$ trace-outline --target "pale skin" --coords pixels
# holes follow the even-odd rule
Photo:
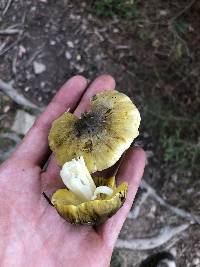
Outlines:
[[[60,217],[54,208],[47,201],[42,194],[43,190],[48,194],[50,194],[60,187],[59,173],[59,168],[49,150],[47,137],[53,120],[54,120],[69,108],[79,116],[83,112],[88,109],[90,97],[98,92],[106,89],[112,91],[115,87],[115,81],[110,75],[102,75],[96,79],[88,86],[85,78],[81,76],[75,76],[66,82],[56,95],[43,113],[37,120],[16,150],[9,159],[0,166],[0,266],[4,267],[17,266],[57,267],[62,266],[75,267],[79,266],[86,267],[109,267],[112,252],[119,233],[133,202],[136,193],[142,176],[145,164],[145,155],[142,149],[137,148],[133,149],[129,149],[124,157],[117,174],[117,182],[127,181],[129,185],[128,196],[123,206],[113,217],[103,224],[97,227],[85,226],[75,226],[70,224]],[[50,155],[50,160],[46,171],[42,171],[42,167]]]

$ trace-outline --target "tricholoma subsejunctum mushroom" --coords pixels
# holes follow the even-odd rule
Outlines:
[[[91,108],[89,112],[82,114],[81,118],[76,117],[73,113],[67,112],[54,121],[49,136],[49,144],[54,154],[58,164],[62,167],[60,174],[63,181],[67,188],[58,190],[53,194],[51,202],[62,217],[72,223],[94,225],[101,223],[116,213],[118,209],[122,206],[126,198],[128,186],[127,183],[123,183],[116,188],[114,176],[108,179],[93,177],[89,174],[104,170],[110,167],[116,163],[126,149],[130,146],[132,142],[139,134],[138,130],[140,122],[140,115],[138,110],[129,97],[124,94],[117,91],[104,91],[91,98]]]

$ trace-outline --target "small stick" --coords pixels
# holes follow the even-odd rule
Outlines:
[[[17,34],[22,30],[18,29],[14,29],[8,28],[9,29],[1,30],[0,31],[0,35],[13,35]]]
[[[192,0],[194,1],[189,1],[189,4],[184,7],[176,16],[171,19],[171,21],[174,21],[181,16],[186,12],[193,6],[196,1],[197,0]]]
[[[13,1],[14,0],[8,0],[4,10],[2,14],[3,14],[4,17],[10,7]]]
[[[149,194],[150,195],[155,198],[160,205],[165,207],[175,214],[179,215],[178,216],[190,221],[190,222],[195,223],[196,223],[200,224],[200,217],[196,215],[190,214],[192,213],[187,212],[182,209],[178,208],[167,203],[164,199],[159,196],[156,192],[146,181],[142,180],[141,185],[144,188],[148,190]]]
[[[147,191],[142,193],[141,198],[140,196],[138,200],[137,198],[133,207],[133,210],[130,211],[127,217],[130,219],[134,219],[138,218],[140,211],[141,207],[148,197],[149,196],[149,192],[147,189]]]
[[[167,226],[165,227],[160,230],[158,235],[151,237],[144,238],[138,239],[126,240],[118,239],[117,243],[116,244],[116,248],[126,249],[137,250],[147,250],[154,249],[163,245],[169,241],[177,235],[186,230],[190,225],[191,224],[185,224],[175,227],[171,227]]]
[[[19,105],[41,112],[43,109],[38,107],[34,104],[32,103],[28,100],[22,95],[17,92],[10,84],[3,82],[0,78],[0,90],[4,92],[7,95],[15,102]]]

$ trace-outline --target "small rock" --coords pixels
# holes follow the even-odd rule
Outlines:
[[[50,40],[50,45],[54,46],[56,43],[56,41],[54,40]]]
[[[175,182],[176,183],[178,179],[178,175],[175,173],[173,174],[172,174],[171,178],[173,182]]]
[[[34,11],[32,12],[36,11],[36,6],[32,6],[31,9],[31,11]]]
[[[118,28],[114,28],[113,31],[113,33],[118,33],[119,31],[119,29]]]
[[[148,218],[154,218],[155,216],[156,209],[157,209],[156,205],[152,205],[148,214],[147,215]]]
[[[10,106],[8,105],[6,105],[3,110],[5,112],[3,113],[7,113],[10,109]]]
[[[81,55],[79,53],[76,57],[76,60],[79,61],[81,60]]]
[[[152,46],[156,48],[158,48],[160,45],[160,41],[157,39],[156,39],[152,42]]]
[[[167,16],[168,12],[167,10],[160,10],[159,13],[160,16]]]
[[[77,65],[74,66],[79,73],[80,71],[80,73],[84,71],[86,69],[82,66],[77,64]]]
[[[74,48],[74,45],[72,41],[67,41],[67,43],[68,47],[73,48]]]
[[[32,73],[28,72],[26,72],[26,76],[27,80],[29,80],[34,77],[34,73],[32,76]]]
[[[24,91],[27,92],[30,90],[30,87],[26,86],[28,87],[25,87]]]
[[[200,258],[195,258],[194,257],[193,262],[194,265],[199,267],[200,265]]]
[[[192,24],[191,26],[190,24],[188,28],[189,32],[194,32],[195,31],[193,27],[192,28]]]
[[[31,115],[28,113],[22,110],[17,110],[17,111],[14,122],[12,128],[12,130],[18,133],[18,134],[22,134],[25,135],[32,126],[36,118],[35,116]]]
[[[86,2],[82,2],[81,5],[82,7],[86,7],[87,5],[87,3]]]
[[[19,57],[22,57],[26,52],[26,48],[22,45],[20,45],[19,48],[18,53]]]
[[[73,57],[72,56],[70,52],[66,51],[65,53],[65,57],[69,60]]]
[[[43,101],[42,100],[42,96],[39,96],[38,99],[39,102]]]
[[[41,88],[44,88],[46,84],[43,80],[40,84]]]
[[[194,189],[192,188],[190,188],[185,191],[189,194],[190,194],[194,192]]]
[[[84,24],[83,25],[82,23],[81,28],[84,32],[87,28],[88,27]]]
[[[39,74],[43,73],[46,69],[46,66],[43,64],[36,61],[34,61],[33,64],[33,66],[35,74]]]
[[[95,56],[95,61],[99,61],[102,60],[102,56],[98,54]]]

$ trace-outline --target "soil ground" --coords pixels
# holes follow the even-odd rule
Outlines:
[[[0,34],[0,79],[6,82],[12,82],[14,88],[38,106],[45,106],[63,83],[74,74],[82,74],[90,80],[103,73],[111,74],[117,80],[117,89],[127,94],[135,101],[141,112],[142,116],[141,134],[145,150],[149,156],[149,160],[144,179],[150,183],[162,197],[175,206],[180,207],[194,214],[199,215],[200,184],[199,175],[200,142],[199,116],[200,92],[200,31],[200,21],[199,16],[200,6],[198,1],[176,1],[172,3],[156,0],[144,1],[136,1],[134,5],[128,0],[126,5],[119,1],[110,1],[110,6],[104,1],[57,1],[49,0],[31,1],[13,0],[7,12],[3,15],[7,1],[0,2],[1,19],[0,24],[0,30],[11,28],[20,30],[14,34]],[[150,200],[145,203],[137,220],[127,219],[121,233],[120,238],[127,240],[140,237],[149,236],[158,228],[167,224],[174,225],[183,222],[172,214],[160,208],[158,204]],[[200,259],[200,234],[198,225],[193,225],[171,246],[177,253],[177,261],[180,266],[195,267],[194,259]],[[16,110],[21,108],[0,92],[0,122],[1,132],[10,132]],[[137,262],[154,251],[133,251],[116,249],[113,255],[112,266],[139,266]],[[14,143],[0,139],[0,148],[2,153],[6,152],[5,147],[10,147]],[[38,74],[34,67],[35,62],[42,64],[44,71]],[[162,247],[158,250],[166,249]]]

